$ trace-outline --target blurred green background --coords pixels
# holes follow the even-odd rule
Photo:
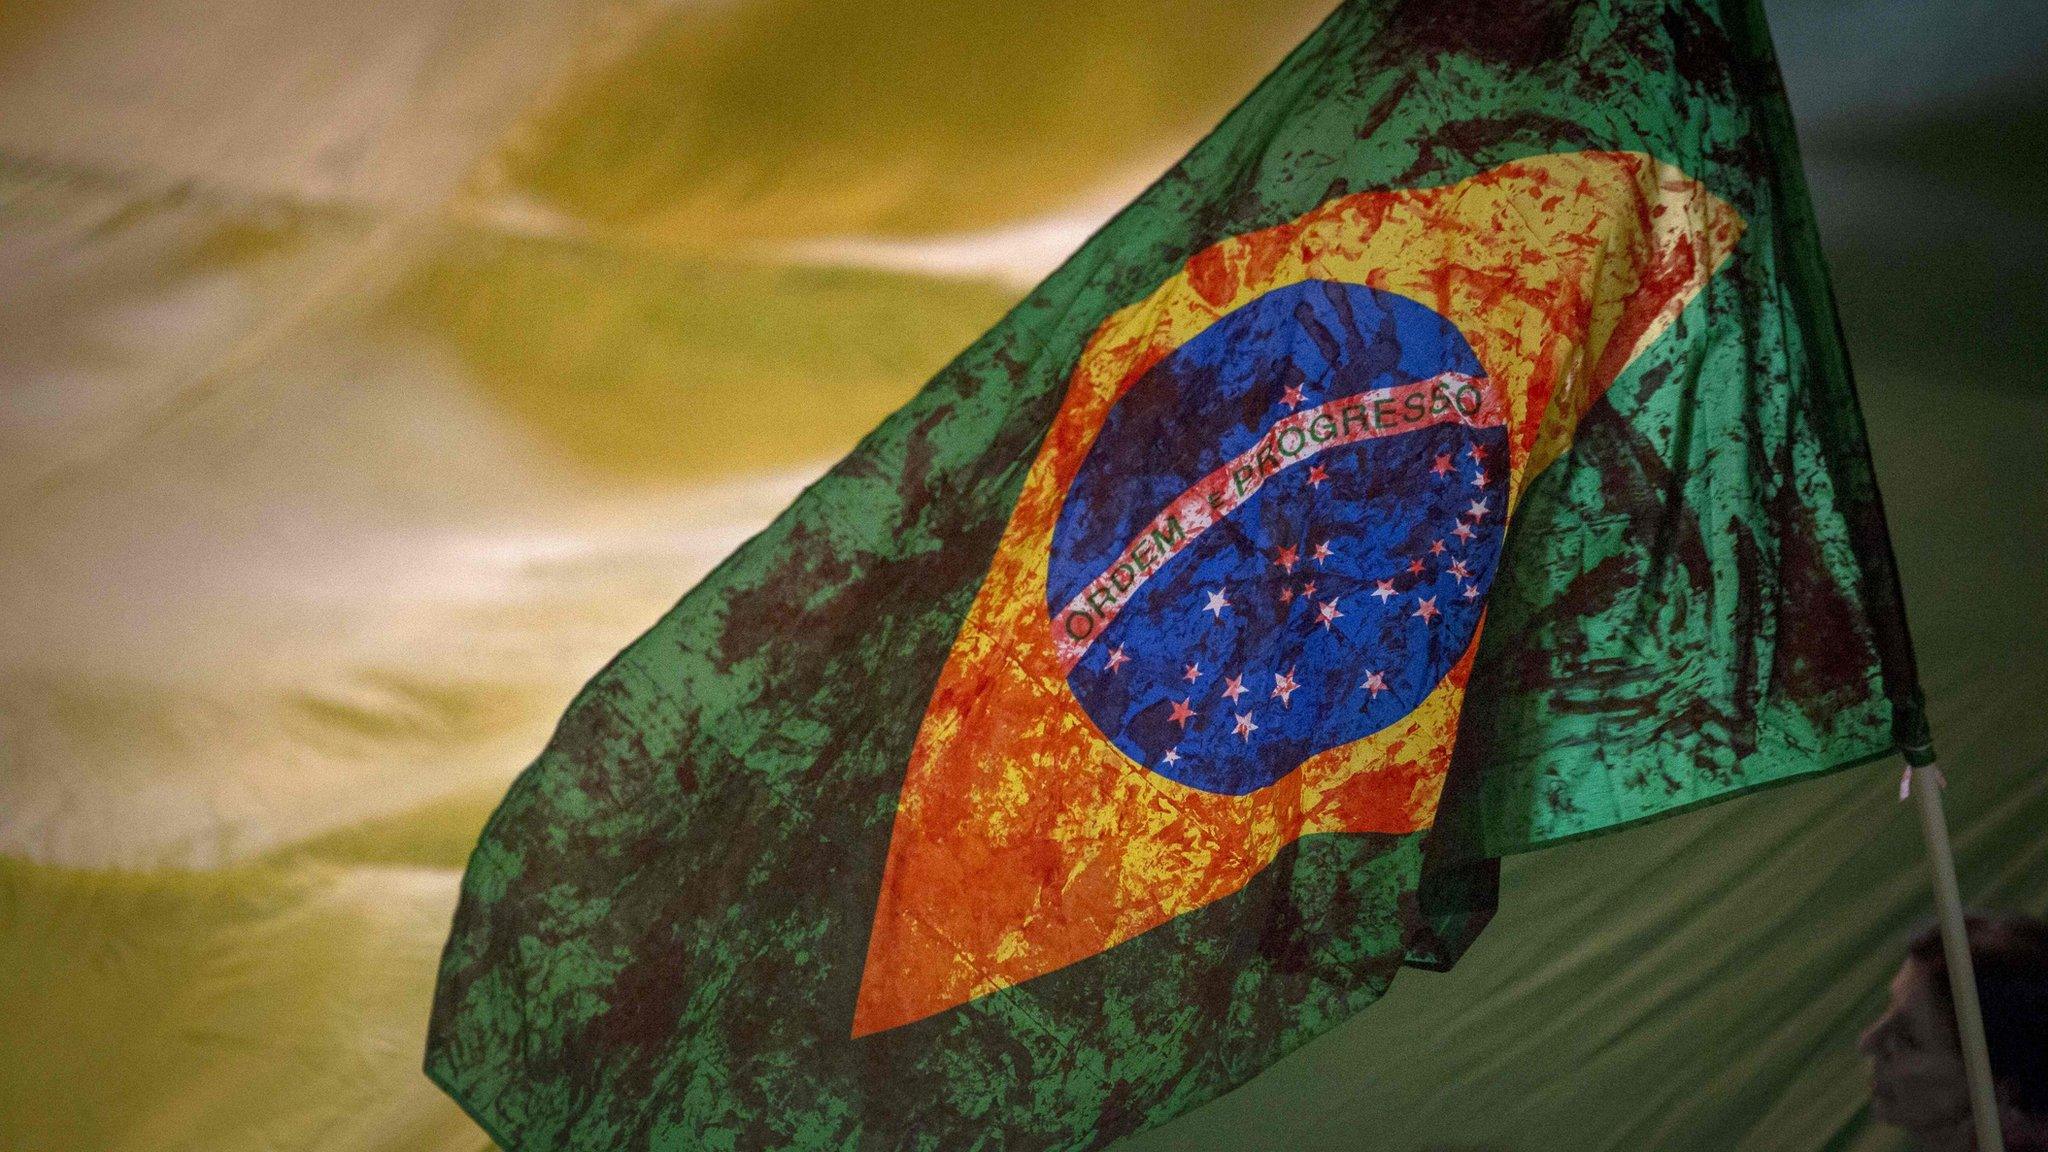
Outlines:
[[[912,11],[876,0],[679,2],[396,0],[24,0],[0,5],[0,1150],[477,1150],[489,1142],[417,1072],[434,964],[473,836],[577,686],[1211,125],[1326,9],[1328,3],[1032,0]],[[1869,1122],[1853,1040],[1929,901],[1915,822],[1895,801],[1895,766],[1874,766],[1508,863],[1501,916],[1455,972],[1404,974],[1388,999],[1208,1108],[1126,1143],[1135,1149],[1889,1149],[1902,1145]],[[1985,906],[2048,913],[2048,388],[2041,371],[2048,342],[2048,8],[2025,1],[1790,0],[1770,4],[1884,482],[1951,795],[1965,898]],[[748,423],[763,391],[804,412],[797,426]]]

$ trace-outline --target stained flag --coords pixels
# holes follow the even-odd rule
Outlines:
[[[472,859],[437,990],[426,1069],[507,1148],[1095,1147],[1213,1097],[1379,996],[1402,964],[1451,964],[1489,917],[1498,857],[1928,743],[1890,551],[1766,29],[1756,5],[1709,0],[1344,4],[1202,143],[589,684],[490,822]]]

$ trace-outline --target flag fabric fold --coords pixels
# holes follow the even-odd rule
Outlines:
[[[507,1148],[1090,1148],[1155,1124],[1228,1089],[1378,997],[1401,965],[1451,964],[1491,914],[1496,858],[1927,743],[1895,571],[1762,13],[1736,0],[1344,4],[1203,142],[588,684],[485,829],[466,876],[433,1011],[426,1070]]]

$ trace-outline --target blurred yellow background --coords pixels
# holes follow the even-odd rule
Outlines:
[[[1318,3],[1061,2],[903,11],[878,0],[709,3],[219,0],[34,1],[0,9],[0,918],[0,1149],[479,1149],[488,1140],[417,1072],[434,970],[466,854],[490,809],[582,681],[947,360],[1234,103],[1322,14]],[[801,420],[754,420],[763,393]]]

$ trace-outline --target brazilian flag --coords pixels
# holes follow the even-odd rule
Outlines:
[[[490,822],[471,861],[440,976],[425,1067],[507,1149],[1093,1149],[1227,1091],[1380,996],[1402,966],[1451,964],[1491,915],[1499,857],[1929,744],[1889,545],[1768,32],[1757,3],[1740,0],[1404,0],[1345,3],[1199,145],[587,685]],[[764,395],[762,419],[804,420]]]

